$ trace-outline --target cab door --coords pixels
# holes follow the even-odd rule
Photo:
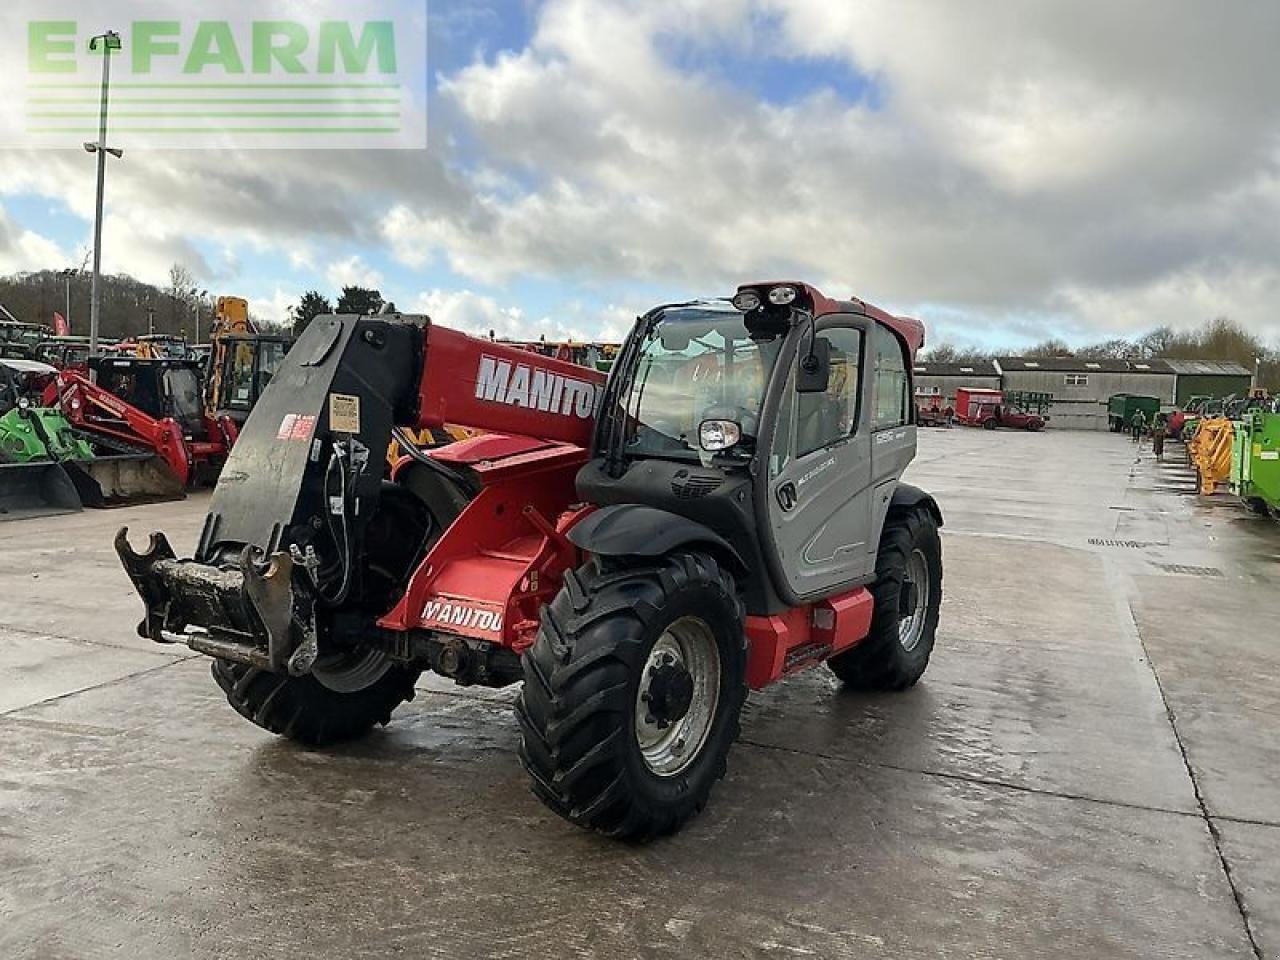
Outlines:
[[[824,393],[797,393],[798,366],[809,352],[809,331],[801,329],[787,376],[780,389],[768,448],[761,467],[767,474],[762,489],[767,541],[764,545],[779,586],[799,600],[813,600],[868,581],[874,576],[874,549],[872,545],[872,437],[868,425],[870,385],[865,374],[870,326],[864,318],[838,316],[819,319],[815,335],[830,344],[830,376]]]
[[[909,352],[904,342],[887,326],[874,322],[871,332],[871,355],[868,360],[870,395],[869,428],[871,436],[871,467],[873,488],[871,522],[872,549],[871,560],[873,570],[880,533],[899,480],[916,453],[917,433],[911,402],[911,384]]]

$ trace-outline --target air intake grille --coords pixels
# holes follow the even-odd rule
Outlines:
[[[724,479],[715,475],[689,475],[682,472],[674,477],[671,484],[672,491],[678,498],[687,500],[701,498],[711,493],[720,487]]]

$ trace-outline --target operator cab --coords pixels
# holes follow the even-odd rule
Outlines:
[[[220,362],[221,370],[209,370],[208,381],[211,385],[210,408],[214,416],[230,418],[240,424],[244,423],[280,366],[293,343],[290,337],[247,334],[224,336],[221,341],[223,349],[214,351],[209,362]]]
[[[599,521],[671,526],[653,511],[706,527],[737,556],[748,613],[773,614],[874,581],[879,534],[897,482],[916,449],[910,358],[922,343],[923,330],[916,321],[894,317],[858,301],[832,301],[805,284],[747,285],[733,299],[662,306],[641,318],[619,354],[604,395],[593,458],[578,476],[578,494],[589,503],[617,506],[618,516]]]
[[[90,367],[97,372],[97,382],[100,387],[151,417],[158,419],[171,418],[179,424],[187,437],[202,437],[207,433],[202,401],[198,362],[191,360],[161,359],[141,359],[126,357],[108,357],[89,360]]]

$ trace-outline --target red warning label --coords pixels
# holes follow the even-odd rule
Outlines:
[[[308,441],[312,436],[317,418],[313,416],[289,413],[283,417],[277,433],[277,439],[291,441]]]

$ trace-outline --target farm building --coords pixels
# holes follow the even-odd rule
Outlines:
[[[1100,358],[1003,356],[995,359],[950,363],[917,362],[914,368],[917,394],[941,394],[947,406],[954,406],[956,388],[967,387],[1052,394],[1054,400],[1049,412],[1053,427],[1061,429],[1107,430],[1107,402],[1115,394],[1126,393],[1158,398],[1166,411],[1185,406],[1192,397],[1209,396],[1217,398],[1248,393],[1251,381],[1251,372],[1240,364],[1189,360],[1129,360]]]
[[[1055,398],[1049,411],[1052,427],[1062,429],[1107,430],[1107,401],[1115,394],[1126,393],[1157,397],[1163,406],[1172,408],[1175,400],[1176,376],[1164,361],[1130,361],[1104,358],[1088,359],[1069,357],[1000,357],[996,360],[1004,390],[1049,393]]]
[[[924,360],[917,363],[914,368],[915,389],[918,394],[937,394],[943,396],[945,405],[954,406],[956,389],[962,387],[1001,389],[1000,374],[992,360],[969,361],[958,363],[937,363]]]
[[[1163,360],[1155,362],[1167,365],[1176,376],[1175,405],[1184,407],[1193,397],[1207,396],[1217,398],[1229,396],[1242,396],[1247,394],[1252,382],[1252,373],[1245,367],[1235,362],[1216,362],[1193,360]]]

